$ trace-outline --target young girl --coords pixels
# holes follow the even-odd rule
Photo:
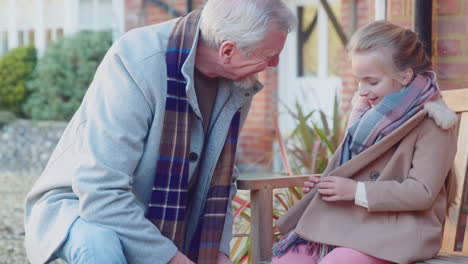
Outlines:
[[[352,71],[359,83],[359,97],[355,99],[345,138],[331,159],[327,168],[320,179],[311,178],[304,184],[303,191],[307,194],[278,221],[277,225],[285,236],[274,247],[273,264],[288,263],[333,264],[337,263],[358,264],[410,263],[427,259],[436,255],[441,245],[442,232],[446,209],[454,201],[455,179],[449,172],[453,163],[456,150],[456,115],[448,109],[441,99],[435,73],[430,71],[431,63],[415,33],[388,22],[378,21],[359,29],[351,39],[348,48],[352,63]]]

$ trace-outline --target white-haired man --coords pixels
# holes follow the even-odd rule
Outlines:
[[[31,263],[44,263],[59,258],[75,263],[231,263],[228,258],[233,218],[230,202],[236,191],[234,184],[237,174],[234,165],[234,157],[240,128],[247,115],[252,98],[261,88],[254,75],[269,66],[276,66],[287,35],[294,27],[295,19],[290,10],[279,0],[209,0],[203,9],[198,9],[183,17],[163,23],[130,31],[115,43],[104,58],[80,107],[70,122],[41,176],[27,196],[25,204],[25,246]]]

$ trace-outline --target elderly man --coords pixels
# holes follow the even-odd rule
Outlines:
[[[163,23],[130,31],[115,43],[101,63],[80,107],[68,125],[45,170],[28,195],[25,204],[26,250],[31,263],[44,263],[60,257],[70,263],[231,263],[228,258],[233,218],[230,202],[236,191],[234,183],[238,174],[234,167],[234,159],[239,131],[247,115],[252,98],[262,87],[254,75],[269,66],[276,66],[287,35],[294,27],[295,19],[290,10],[279,0],[209,0],[203,9],[198,9],[183,17]]]

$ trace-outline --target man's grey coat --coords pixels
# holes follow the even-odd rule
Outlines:
[[[159,230],[145,218],[158,156],[166,102],[166,73],[165,54],[168,40],[176,20],[134,30],[126,34],[113,45],[100,65],[80,107],[70,122],[42,174],[27,196],[25,204],[25,246],[31,263],[44,263],[55,258],[52,253],[65,241],[70,224],[79,217],[86,221],[114,230],[120,237],[128,263],[167,263],[175,254],[177,249],[171,241],[160,234]],[[200,168],[198,181],[206,182],[196,192],[196,197],[190,203],[190,219],[186,234],[189,239],[194,232],[217,160],[224,143],[231,120],[236,111],[241,107],[241,123],[245,120],[253,95],[261,89],[260,83],[250,89],[243,90],[234,86],[230,80],[221,80],[208,129],[206,142],[194,87],[193,75],[196,45],[195,41],[191,52],[182,70],[188,81],[187,97],[194,111],[191,134],[191,151],[205,157],[190,163],[190,176],[194,173],[196,165]],[[232,234],[232,211],[229,207],[220,251],[229,254],[229,244]],[[231,195],[236,192],[233,184]]]

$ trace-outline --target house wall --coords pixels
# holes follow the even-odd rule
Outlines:
[[[434,70],[437,72],[442,89],[456,89],[468,87],[468,1],[464,0],[433,0],[433,24],[432,57]],[[412,13],[412,5],[410,0],[391,1],[389,8],[389,20],[406,27],[412,28],[412,23],[411,19]]]
[[[468,87],[468,0],[438,0],[434,2],[436,15],[433,30],[433,48],[434,46],[433,60],[435,68],[439,75],[443,89],[455,89]]]

